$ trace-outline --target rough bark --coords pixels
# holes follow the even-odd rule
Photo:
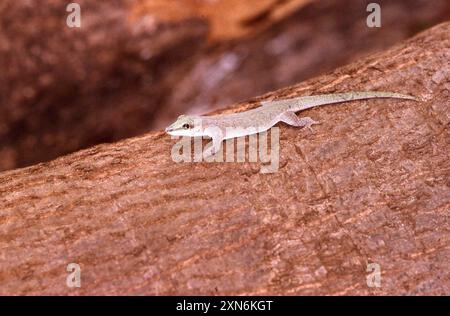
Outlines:
[[[366,26],[366,8],[368,1],[353,0],[307,1],[252,0],[186,1],[147,0],[79,1],[82,9],[82,29],[71,29],[66,26],[66,3],[61,1],[48,1],[2,0],[0,7],[0,170],[10,169],[52,159],[60,155],[99,143],[112,141],[140,134],[150,129],[159,128],[179,114],[188,111],[206,111],[290,85],[353,60],[357,56],[382,49],[450,17],[450,3],[446,0],[378,1],[382,8],[382,27],[371,29]]]
[[[450,23],[444,23],[382,53],[376,54],[317,78],[266,95],[260,99],[356,90],[386,90],[416,95],[423,101],[375,100],[354,102],[309,110],[303,113],[323,123],[314,127],[315,133],[280,125],[281,169],[273,174],[258,174],[260,163],[174,163],[169,155],[175,140],[159,131],[111,144],[100,145],[46,163],[0,174],[0,294],[302,294],[450,294],[450,233],[449,229],[450,199],[449,125],[450,121],[449,94]],[[81,288],[66,287],[66,267],[70,262],[81,265]],[[368,262],[380,264],[382,276],[380,288],[369,288],[366,283]],[[256,100],[227,109],[232,112],[241,111],[257,105]]]

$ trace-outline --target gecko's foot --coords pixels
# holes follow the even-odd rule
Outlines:
[[[312,129],[312,125],[321,124],[320,122],[315,121],[309,117],[299,118],[300,122],[301,120],[301,125],[306,128],[307,128],[312,132],[310,133],[314,133],[314,130]]]
[[[207,148],[203,151],[202,155],[203,159],[206,159],[214,155],[218,151],[213,147],[215,146],[211,146]]]

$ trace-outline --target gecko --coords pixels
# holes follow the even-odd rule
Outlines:
[[[166,133],[174,136],[207,137],[212,139],[212,145],[204,151],[203,155],[206,157],[213,155],[219,151],[224,140],[263,132],[268,130],[276,124],[282,122],[295,127],[309,128],[312,132],[312,125],[320,123],[309,117],[298,117],[296,113],[304,110],[323,105],[359,100],[377,98],[393,98],[419,101],[415,97],[408,95],[390,92],[374,92],[366,91],[364,92],[357,92],[339,93],[307,96],[271,101],[263,101],[259,107],[243,112],[210,116],[186,115],[180,115],[177,120],[165,129]]]

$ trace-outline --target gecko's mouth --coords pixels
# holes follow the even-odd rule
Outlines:
[[[168,126],[165,130],[165,132],[169,133],[171,132],[175,132],[181,130],[181,129],[176,127],[170,126]]]
[[[182,133],[186,130],[180,128],[168,127],[164,131],[170,135],[175,136],[184,136],[184,133]]]

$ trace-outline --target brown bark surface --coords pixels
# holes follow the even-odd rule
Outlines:
[[[450,2],[446,0],[414,0],[378,1],[382,8],[382,28],[370,28],[366,27],[367,3],[372,1],[348,0],[309,1],[305,0],[220,0],[214,1],[188,0],[182,1],[146,0],[76,1],[81,4],[82,26],[79,30],[66,27],[66,3],[62,1],[1,0],[0,8],[0,170],[11,169],[53,159],[63,154],[100,143],[118,140],[162,127],[179,114],[189,111],[204,112],[296,83],[354,60],[356,56],[383,49],[438,23],[450,18]]]
[[[317,78],[272,93],[258,99],[359,90],[384,90],[412,94],[423,100],[419,102],[388,99],[353,102],[309,110],[302,113],[323,123],[314,127],[315,133],[280,125],[280,170],[272,174],[258,174],[260,163],[174,163],[169,155],[175,141],[160,131],[112,144],[99,145],[46,163],[0,174],[0,294],[260,294],[450,294],[450,190],[449,93],[450,23],[444,23],[384,52],[376,54]],[[81,288],[66,287],[66,265],[77,262],[81,267]],[[380,264],[382,276],[380,288],[369,288],[366,282],[368,262]],[[257,105],[256,101],[233,106],[227,111],[238,112]]]

